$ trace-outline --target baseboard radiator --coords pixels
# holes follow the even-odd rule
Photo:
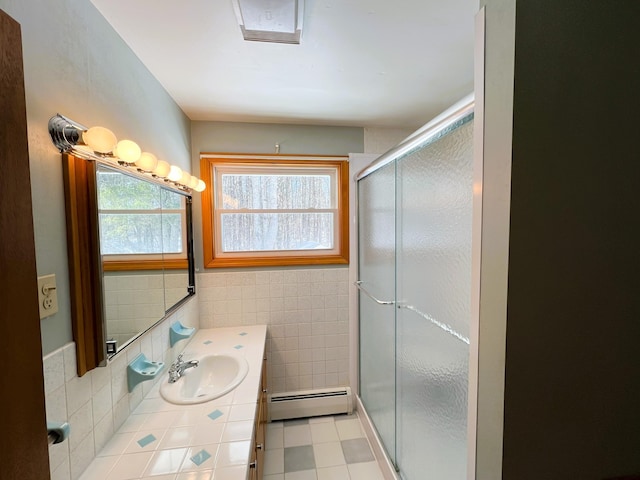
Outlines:
[[[352,414],[354,401],[350,387],[340,387],[338,388],[331,388],[279,393],[268,395],[268,421],[289,419],[338,414]]]

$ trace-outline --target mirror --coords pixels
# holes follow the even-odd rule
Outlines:
[[[73,330],[76,343],[79,375],[97,366],[106,364],[106,358],[115,354],[174,310],[195,293],[195,287],[191,214],[191,198],[188,193],[171,187],[147,175],[109,165],[65,155],[64,170],[68,236]]]
[[[190,283],[188,274],[187,229],[186,213],[189,197],[185,194],[128,174],[105,165],[98,165],[97,171],[98,223],[103,276],[107,354],[115,353],[140,334],[151,327],[177,304],[190,295]]]

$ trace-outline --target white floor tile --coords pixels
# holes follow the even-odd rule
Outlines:
[[[309,418],[309,424],[322,423],[334,423],[334,417],[330,415],[327,415],[323,416],[313,417]]]
[[[307,425],[303,425],[287,426],[284,427],[284,448],[296,446],[308,445],[312,444],[312,441],[310,427],[307,423]]]
[[[368,462],[366,463],[362,463],[352,464],[348,465],[349,475],[350,473],[351,480],[384,480],[382,473],[377,463],[378,462]]]
[[[268,475],[264,475],[263,478],[263,480],[284,480],[284,474],[282,473],[280,474]]]
[[[361,425],[359,419],[355,418],[350,420],[342,420],[335,423],[338,434],[341,440],[345,440],[364,437],[365,436],[362,430]]]
[[[272,450],[266,450],[265,454],[264,473],[265,476],[275,474],[280,474],[284,473],[284,449],[274,449]]]
[[[267,450],[276,449],[280,449],[284,448],[284,430],[281,425],[281,427],[272,428],[270,424],[266,427],[266,437],[265,441]]]
[[[334,422],[327,422],[323,423],[318,423],[310,424],[310,428],[312,437],[313,444],[331,442],[336,442],[340,440]]]
[[[285,480],[317,480],[316,470],[309,470],[307,471],[302,471],[287,473],[286,472],[284,476]]]
[[[318,480],[350,480],[349,472],[346,465],[341,465],[339,466],[330,467],[324,468],[317,468],[317,474]]]
[[[328,443],[313,444],[314,455],[315,457],[316,468],[321,468],[346,464],[345,460],[340,442],[330,442]]]

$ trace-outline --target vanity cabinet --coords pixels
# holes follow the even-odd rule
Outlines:
[[[267,400],[267,359],[265,355],[262,362],[261,379],[258,397],[256,405],[256,412],[254,424],[254,431],[251,456],[249,480],[262,480],[263,476],[265,451],[266,447],[265,440],[266,440]]]

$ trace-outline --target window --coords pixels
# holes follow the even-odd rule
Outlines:
[[[104,270],[132,270],[172,268],[186,268],[186,213],[184,196],[156,185],[99,165],[97,172],[98,204],[100,247]]]
[[[201,174],[208,188],[202,194],[203,209],[203,238],[205,267],[221,267],[332,264],[348,263],[348,164],[345,157],[292,156],[282,155],[235,155],[202,153],[201,158]]]

